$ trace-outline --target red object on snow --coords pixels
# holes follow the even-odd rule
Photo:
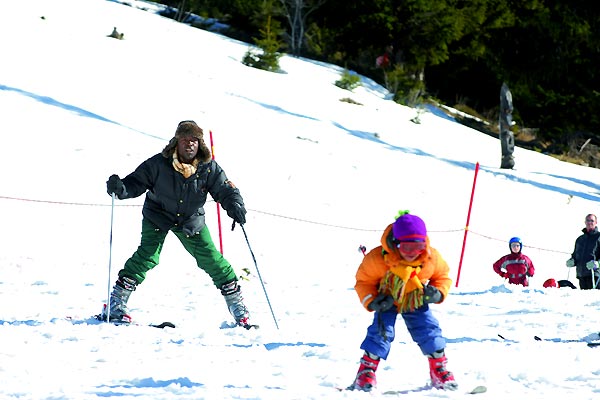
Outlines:
[[[558,287],[558,285],[555,279],[551,278],[549,278],[543,283],[543,287],[545,288]]]

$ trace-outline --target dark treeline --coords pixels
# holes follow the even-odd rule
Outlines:
[[[424,96],[433,97],[448,105],[463,104],[491,119],[498,118],[499,91],[503,82],[507,83],[512,93],[515,106],[513,116],[519,126],[538,129],[538,138],[553,143],[555,151],[566,148],[583,137],[600,144],[600,74],[596,71],[600,65],[600,1],[594,0],[250,0],[167,0],[162,3],[205,17],[217,18],[233,27],[227,34],[250,43],[260,37],[268,17],[281,40],[281,51],[337,64],[372,78],[397,94],[396,101],[408,103]],[[376,59],[387,52],[388,61],[377,66]]]

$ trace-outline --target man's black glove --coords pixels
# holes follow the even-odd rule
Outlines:
[[[107,193],[111,196],[113,192],[117,197],[120,197],[124,192],[125,187],[122,181],[119,177],[119,176],[114,174],[109,177],[109,178],[107,182]]]
[[[379,294],[368,306],[368,310],[379,312],[384,312],[390,309],[394,306],[394,299],[391,295]]]
[[[237,223],[241,225],[245,224],[246,220],[245,216],[246,214],[246,210],[243,205],[240,204],[236,202],[231,205],[227,211],[228,216],[231,218]]]
[[[423,299],[424,303],[437,303],[442,300],[442,294],[435,286],[427,285],[423,287],[423,295],[424,293]]]

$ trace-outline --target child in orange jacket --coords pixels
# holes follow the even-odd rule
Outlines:
[[[381,359],[386,359],[395,336],[395,326],[397,315],[401,315],[411,336],[428,359],[432,384],[435,388],[453,390],[458,388],[452,373],[446,369],[447,360],[444,349],[446,344],[437,320],[430,311],[429,304],[442,302],[447,296],[452,282],[448,275],[449,267],[437,250],[430,246],[425,224],[421,218],[404,210],[392,225],[386,228],[381,239],[381,245],[370,251],[363,260],[357,271],[355,289],[362,304],[368,311],[375,312],[373,321],[361,346],[364,351],[354,383],[347,388],[351,390],[371,391],[376,385],[376,370]]]

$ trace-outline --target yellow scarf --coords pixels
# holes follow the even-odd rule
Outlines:
[[[414,261],[409,262],[389,253],[384,255],[386,262],[391,261],[393,264],[380,283],[379,292],[391,294],[398,304],[398,311],[401,312],[413,311],[423,305],[423,286],[417,275],[421,271],[422,257]]]
[[[193,159],[192,164],[182,163],[178,160],[177,150],[175,150],[173,154],[173,162],[172,162],[174,169],[182,174],[185,178],[189,178],[192,175],[197,172],[197,166],[199,162],[198,159]]]

